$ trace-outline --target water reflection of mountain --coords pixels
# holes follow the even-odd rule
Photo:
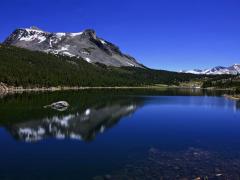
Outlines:
[[[131,102],[125,105],[118,104],[114,104],[110,106],[107,105],[103,107],[97,108],[89,108],[85,110],[85,111],[81,113],[77,112],[75,114],[71,114],[59,116],[57,115],[50,118],[45,118],[39,121],[32,121],[15,125],[10,128],[12,134],[18,139],[30,142],[39,140],[50,137],[55,137],[59,139],[63,139],[65,138],[89,140],[93,139],[97,133],[104,133],[105,129],[109,128],[118,122],[122,118],[120,117],[126,116],[134,112],[137,108],[137,103]]]
[[[106,129],[110,128],[118,122],[122,117],[127,116],[134,112],[143,103],[143,99],[130,96],[127,97],[117,96],[110,94],[105,95],[92,93],[69,93],[69,95],[63,94],[62,95],[67,97],[63,97],[59,93],[57,98],[68,100],[71,106],[66,112],[60,112],[50,109],[44,109],[42,104],[47,104],[55,99],[55,93],[49,95],[47,94],[35,95],[26,95],[24,98],[23,95],[19,95],[14,98],[12,96],[4,100],[8,101],[4,103],[6,105],[5,110],[0,112],[2,119],[0,119],[0,123],[7,128],[10,133],[17,139],[29,142],[37,141],[48,138],[53,138],[64,139],[66,138],[86,140],[86,141],[94,139],[98,133],[103,133]],[[25,119],[24,120],[21,116],[22,114]],[[9,109],[11,105],[13,108]]]
[[[71,139],[93,140],[97,134],[103,132],[117,123],[123,117],[135,112],[140,107],[147,104],[168,105],[218,107],[232,108],[235,107],[239,109],[239,102],[227,100],[216,96],[214,101],[212,101],[206,95],[219,96],[222,94],[214,91],[206,92],[199,90],[194,91],[183,89],[173,90],[116,90],[112,91],[108,90],[92,90],[73,92],[59,92],[32,94],[16,94],[3,97],[0,101],[0,126],[4,127],[17,139],[30,142],[48,138],[73,138]],[[69,101],[70,107],[67,111],[61,112],[48,108],[42,108],[46,105],[61,100]],[[182,97],[180,96],[200,96],[198,97]],[[169,96],[178,96],[176,97],[171,97]]]

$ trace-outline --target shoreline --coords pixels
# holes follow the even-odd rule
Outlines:
[[[105,86],[87,87],[50,87],[30,88],[16,87],[10,86],[12,87],[6,86],[2,87],[0,83],[0,94],[9,94],[13,93],[30,92],[50,92],[59,91],[76,90],[80,90],[97,89],[154,89],[171,88],[175,88],[177,87],[169,86],[109,86],[103,87]]]
[[[76,90],[81,90],[100,89],[98,90],[105,89],[162,89],[167,88],[186,89],[206,90],[212,91],[210,90],[225,91],[233,91],[233,89],[229,88],[230,89],[211,88],[192,87],[186,86],[182,86],[166,85],[160,84],[162,85],[136,86],[108,86],[82,87],[75,86],[71,87],[66,86],[50,87],[39,87],[29,88],[25,88],[21,86],[17,87],[11,86],[9,86],[3,83],[0,83],[0,95],[12,94],[16,93],[31,92],[50,92],[59,91]],[[240,97],[233,97],[235,96],[225,94],[224,96],[229,98],[236,99],[240,100]]]
[[[223,97],[233,100],[240,100],[240,95],[230,95],[224,94]]]

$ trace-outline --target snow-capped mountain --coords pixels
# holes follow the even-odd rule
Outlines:
[[[90,63],[100,63],[104,64],[108,66],[113,66],[118,67],[122,66],[143,67],[142,65],[137,62],[134,58],[128,55],[122,53],[119,48],[115,45],[101,38],[97,37],[95,31],[90,29],[86,30],[82,32],[74,33],[55,33],[47,32],[35,27],[28,28],[23,28],[17,29],[2,43],[7,45],[11,45],[35,51],[41,51],[43,52],[80,58],[80,57]]]
[[[215,75],[231,74],[232,75],[240,74],[240,64],[235,64],[229,67],[218,66],[210,69],[201,70],[199,69],[190,70],[182,71],[179,72],[187,73],[198,74]]]

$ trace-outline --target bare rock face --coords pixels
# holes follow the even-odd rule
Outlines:
[[[143,65],[139,64],[134,58],[121,52],[119,48],[115,45],[101,38],[97,37],[96,33],[93,29],[88,29],[82,32],[74,33],[52,33],[44,31],[36,27],[31,27],[29,28],[23,28],[17,29],[5,40],[3,44],[7,45],[11,45],[19,47],[28,49],[34,51],[39,51],[58,55],[62,55],[79,58],[83,58],[85,60],[90,63],[101,63],[110,66],[119,67],[123,66],[138,67],[143,67]]]

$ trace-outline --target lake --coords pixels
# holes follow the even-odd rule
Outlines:
[[[27,93],[8,95],[0,97],[0,180],[17,180],[21,179],[28,180],[62,180],[77,179],[81,180],[126,179],[170,179],[239,179],[240,175],[240,102],[224,98],[223,91],[205,91],[198,89],[158,89],[154,90],[90,90],[40,93]],[[44,107],[44,106],[60,100],[66,101],[70,104],[69,108],[62,111]]]

